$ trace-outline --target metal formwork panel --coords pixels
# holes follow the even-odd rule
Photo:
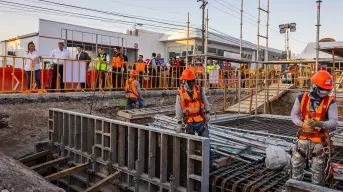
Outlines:
[[[76,164],[90,161],[92,164],[92,170],[87,170],[93,174],[87,176],[83,183],[87,186],[113,173],[114,169],[121,171],[121,175],[119,186],[132,191],[203,191],[208,191],[209,187],[209,161],[210,139],[184,134],[177,134],[172,131],[159,129],[116,120],[59,109],[49,109],[49,139],[53,144],[53,152],[58,155],[63,156],[69,156],[71,162]],[[82,180],[79,176],[78,181]]]

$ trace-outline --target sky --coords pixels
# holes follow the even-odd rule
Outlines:
[[[130,22],[143,23],[142,29],[153,30],[160,32],[165,32],[173,30],[174,26],[163,25],[157,22],[143,21],[139,18],[150,18],[161,22],[174,23],[177,25],[186,25],[188,11],[190,15],[190,23],[191,27],[197,27],[201,26],[202,14],[200,7],[201,3],[196,0],[45,0],[66,4],[122,14],[139,16],[133,19],[112,15],[53,5],[39,0],[10,0],[4,1],[0,0],[0,41],[14,37],[18,35],[22,35],[33,32],[38,32],[38,18],[74,24],[113,31],[124,32],[128,29],[132,29],[132,23],[127,23],[123,24],[116,21],[107,22],[67,15],[65,11],[81,14],[116,20],[124,20]],[[293,53],[301,53],[309,42],[316,42],[316,33],[317,11],[316,0],[270,0],[270,9],[269,20],[270,24],[269,37],[269,47],[276,48],[281,50],[285,50],[285,35],[278,32],[278,28],[279,24],[290,23],[294,22],[297,23],[297,31],[290,33],[290,48]],[[226,34],[239,38],[240,34],[240,12],[241,0],[207,0],[208,3],[206,7],[209,12],[209,25],[210,27]],[[323,0],[321,7],[321,19],[320,38],[329,37],[333,38],[337,41],[343,40],[341,36],[343,29],[343,21],[340,14],[343,6],[343,0]],[[243,39],[257,44],[257,34],[258,0],[244,0]],[[9,5],[7,2],[26,4],[45,8],[45,12],[38,12],[34,10],[24,10],[18,6]],[[260,34],[266,36],[266,29],[267,13],[261,12],[261,17]],[[267,9],[267,0],[260,0],[262,9]],[[53,14],[49,9],[61,10],[58,14]],[[267,40],[260,38],[260,45],[265,45]],[[150,27],[146,24],[155,25],[156,27]]]

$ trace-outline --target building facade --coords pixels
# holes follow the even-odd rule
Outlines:
[[[187,45],[187,31],[183,31],[169,32],[164,34],[140,29],[128,30],[127,33],[121,33],[91,28],[41,19],[39,19],[39,25],[38,32],[20,36],[0,42],[0,55],[7,55],[24,56],[27,49],[27,44],[32,40],[35,44],[37,49],[43,56],[48,57],[53,49],[57,48],[58,42],[64,42],[65,46],[70,52],[72,57],[76,58],[76,47],[80,46],[85,48],[91,57],[96,57],[98,47],[102,47],[106,53],[112,55],[114,46],[123,47],[124,53],[128,56],[129,62],[133,62],[137,60],[138,55],[143,55],[145,59],[151,58],[151,53],[160,53],[162,58],[166,58],[179,56],[183,59],[186,55]],[[226,59],[240,59],[239,43],[239,39],[230,36],[213,33],[209,33],[208,46],[208,55],[213,56],[217,56]],[[190,34],[188,42],[188,52],[190,56],[201,54],[203,49],[200,30],[192,30]],[[256,45],[247,41],[243,41],[242,59],[256,61]],[[282,50],[269,48],[269,60],[274,60],[281,57]],[[265,47],[260,46],[260,60],[264,60],[265,51]]]

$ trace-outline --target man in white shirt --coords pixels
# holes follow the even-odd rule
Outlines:
[[[57,58],[55,59],[51,59],[50,63],[51,63],[53,70],[52,84],[51,87],[52,89],[56,89],[57,85],[57,77],[59,73],[60,75],[60,89],[64,90],[64,82],[63,84],[64,79],[63,77],[64,71],[64,67],[63,67],[66,62],[65,58],[66,59],[69,59],[70,57],[69,51],[68,50],[64,48],[64,44],[63,42],[59,42],[58,44],[58,48],[53,50],[50,56],[52,58]]]

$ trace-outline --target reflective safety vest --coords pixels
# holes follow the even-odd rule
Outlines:
[[[212,70],[216,70],[220,68],[216,65],[210,65],[206,67],[206,73],[208,73]]]
[[[194,89],[193,93],[193,97],[191,97],[188,93],[185,88],[181,88],[178,92],[181,100],[181,107],[183,111],[184,117],[184,123],[200,122],[204,121],[205,114],[204,109],[205,106],[201,99],[201,90],[200,86],[195,86]]]
[[[122,59],[119,57],[113,57],[112,65],[114,68],[118,68],[122,67],[122,63],[123,63]]]
[[[189,68],[192,72],[193,70],[194,75],[196,72],[196,68],[193,66],[189,66]]]
[[[107,54],[105,53],[101,54],[98,54],[97,58],[96,69],[97,70],[106,71],[108,70],[108,66],[106,62],[107,56]]]
[[[139,98],[139,94],[137,89],[135,85],[136,81],[135,79],[131,78],[127,80],[126,81],[125,89],[126,93],[126,98],[138,99]]]
[[[203,66],[197,66],[196,69],[196,74],[203,74]]]
[[[135,63],[135,68],[137,72],[138,73],[142,72],[143,74],[145,72],[146,64],[143,62],[139,62]]]
[[[300,105],[300,118],[303,122],[304,121],[308,119],[312,119],[318,121],[326,121],[327,119],[327,112],[331,103],[333,99],[333,97],[332,96],[328,96],[322,99],[321,103],[318,107],[314,112],[310,111],[310,98],[308,92],[304,92]],[[328,132],[328,129],[324,128],[320,131],[316,130],[312,133],[309,134],[307,133],[300,132],[299,137],[299,139],[304,140],[308,139],[312,141],[317,143],[321,143],[323,140],[324,132]]]

